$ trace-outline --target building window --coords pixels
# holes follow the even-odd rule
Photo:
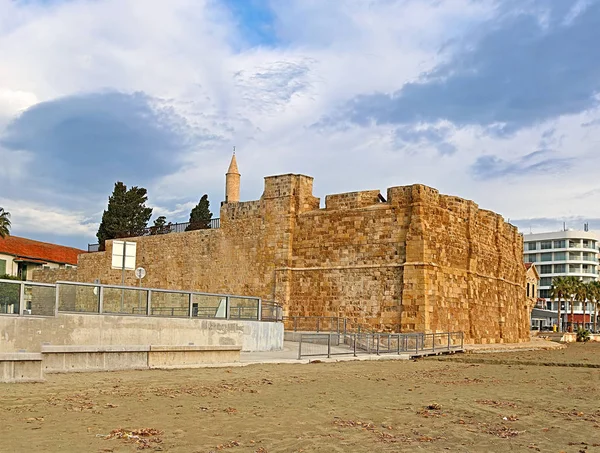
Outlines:
[[[0,276],[2,276],[6,274],[6,265],[7,261],[5,260],[1,260],[0,258]]]
[[[574,252],[569,252],[569,260],[581,260],[582,258],[580,253]]]
[[[579,273],[581,272],[581,268],[580,265],[574,264],[570,264],[568,268],[568,272],[571,273]]]
[[[557,261],[562,261],[566,260],[566,252],[557,252],[555,253],[554,254],[554,260]]]
[[[542,241],[541,244],[541,249],[544,250],[551,249],[552,247],[552,241]]]
[[[556,240],[558,241],[554,241],[554,248],[565,248],[565,240]]]
[[[527,245],[526,250],[530,251],[535,250],[537,250],[537,243],[535,242],[528,242]]]
[[[527,287],[526,294],[527,292],[527,297],[530,297],[530,283],[527,283]]]
[[[552,284],[552,277],[542,277],[540,280],[540,286],[551,286]]]
[[[537,254],[530,254],[525,256],[525,262],[535,263],[537,260]]]
[[[565,264],[556,264],[552,267],[554,267],[554,273],[564,273],[566,272],[566,268]],[[556,256],[558,254],[555,254],[555,259],[557,259]]]
[[[548,289],[540,289],[540,297],[543,298],[549,298],[550,296],[550,290]]]
[[[552,253],[542,253],[541,256],[541,261],[552,261]]]
[[[583,240],[583,247],[585,248],[589,248],[590,246],[590,241],[588,240]]]
[[[569,248],[575,248],[580,247],[580,241],[574,240],[569,240],[568,245]]]
[[[540,268],[540,274],[551,274],[552,272],[552,265],[541,265]]]

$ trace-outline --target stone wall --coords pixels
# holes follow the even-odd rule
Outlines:
[[[274,299],[283,304],[287,315],[348,317],[353,324],[391,331],[464,331],[468,342],[515,342],[527,340],[529,333],[527,302],[525,295],[525,271],[522,264],[522,237],[496,213],[479,209],[474,202],[440,194],[434,189],[421,185],[389,188],[385,202],[377,190],[327,196],[325,209],[319,209],[319,199],[312,195],[312,177],[290,174],[265,178],[265,190],[259,201],[224,204],[221,208],[221,228],[131,239],[137,242],[138,264],[147,270],[144,286],[257,296],[267,299]],[[120,283],[121,271],[110,269],[111,241],[103,252],[80,255],[77,280],[89,282],[99,278],[102,283]],[[133,272],[127,272],[126,285],[137,285]]]

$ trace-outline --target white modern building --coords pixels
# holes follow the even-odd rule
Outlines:
[[[598,257],[598,248],[599,240],[596,234],[588,231],[580,231],[568,230],[551,233],[524,234],[524,263],[534,263],[540,276],[539,291],[539,297],[546,300],[544,309],[558,311],[558,301],[550,301],[550,290],[553,278],[560,276],[573,276],[584,282],[598,280],[599,276]],[[574,308],[575,322],[579,322],[577,314],[582,319],[583,307],[582,302],[576,302]],[[593,313],[593,303],[588,303],[586,307],[586,314]],[[563,312],[564,316],[563,320],[567,321],[567,313]],[[565,310],[564,301],[561,310]],[[590,322],[586,315],[586,321]]]

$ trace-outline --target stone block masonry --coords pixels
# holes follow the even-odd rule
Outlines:
[[[479,208],[474,202],[440,194],[433,188],[416,185],[389,188],[384,199],[377,190],[327,196],[324,210],[312,192],[313,178],[302,175],[289,174],[265,178],[265,188],[259,201],[224,203],[221,208],[221,228],[136,238],[138,255],[137,264],[147,270],[145,286],[258,296],[282,303],[288,316],[337,316],[349,318],[353,323],[381,330],[431,332],[464,331],[466,343],[520,342],[529,340],[529,317],[526,296],[525,272],[522,262],[522,239],[515,227],[505,222],[500,215]],[[91,282],[96,278],[107,284],[120,284],[121,272],[110,268],[111,241],[103,252],[80,255],[77,273],[77,281]],[[133,272],[128,272],[126,284],[137,285]]]

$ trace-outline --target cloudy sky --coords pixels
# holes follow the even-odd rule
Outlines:
[[[224,176],[234,144],[242,177],[242,201],[260,198],[265,175],[294,172],[315,176],[315,195],[324,198],[326,194],[420,183],[438,188],[441,192],[475,200],[481,207],[497,211],[527,232],[551,231],[566,226],[580,229],[586,220],[592,229],[600,229],[600,1],[585,0],[125,0],[0,0],[0,205],[12,213],[13,234],[81,247],[94,241],[98,223],[116,180],[148,188],[152,208],[172,221],[186,221],[191,207],[207,192],[216,217],[224,192]]]

